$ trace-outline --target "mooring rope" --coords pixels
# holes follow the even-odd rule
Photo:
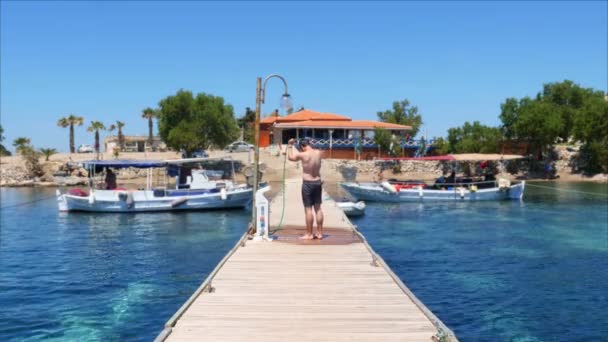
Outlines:
[[[45,197],[30,201],[14,204],[9,205],[0,207],[1,210],[11,208],[23,206],[38,202],[47,200],[52,198],[56,198],[56,195],[52,195]]]
[[[558,191],[574,193],[586,194],[591,195],[600,196],[608,198],[608,194],[606,193],[602,193],[590,192],[575,190],[564,189],[551,187],[539,185],[534,184],[526,183],[526,187],[533,187],[551,190]]]

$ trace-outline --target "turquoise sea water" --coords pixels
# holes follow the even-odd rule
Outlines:
[[[150,341],[159,333],[164,324],[192,293],[244,232],[249,215],[243,210],[180,213],[116,214],[58,213],[55,199],[33,202],[29,205],[0,209],[0,341]],[[52,189],[0,189],[1,207],[34,200],[54,194]]]
[[[354,221],[376,249],[415,294],[457,334],[461,341],[608,341],[608,203],[599,196],[529,187],[524,202],[368,204],[367,215]],[[243,210],[182,213],[114,214],[58,213],[54,199],[34,202],[23,206],[10,206],[54,195],[52,189],[0,189],[1,202],[0,217],[0,341],[148,341],[153,339],[167,320],[192,293],[243,233],[250,214]],[[606,185],[537,183],[541,186],[556,187],[563,190],[608,193]]]
[[[525,201],[486,202],[470,203],[454,202],[450,203],[368,204],[365,217],[353,221],[364,234],[374,248],[414,293],[463,341],[608,341],[608,190],[605,184],[570,184],[533,183],[526,190]],[[604,196],[585,194],[577,191],[598,193]],[[556,189],[539,188],[534,185]]]

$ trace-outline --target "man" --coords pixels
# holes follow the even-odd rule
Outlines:
[[[105,179],[106,187],[107,190],[113,190],[117,188],[116,177],[116,176],[111,169],[107,168],[106,171],[106,175]]]
[[[322,155],[322,151],[314,149],[310,146],[310,142],[306,139],[300,140],[301,152],[294,151],[294,145],[295,141],[292,137],[288,142],[287,152],[289,161],[301,161],[303,172],[302,197],[305,210],[306,228],[306,233],[299,238],[304,240],[319,239],[323,239],[323,213],[321,208],[322,198],[322,183],[320,173]],[[317,227],[316,232],[313,232],[313,206],[314,208]]]

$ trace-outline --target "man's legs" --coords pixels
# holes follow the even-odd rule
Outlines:
[[[310,186],[305,181],[302,186],[302,192],[301,192],[305,213],[306,229],[306,233],[299,238],[305,240],[310,240],[314,238],[314,235],[312,234],[313,218],[312,205],[310,202]]]
[[[323,218],[324,220],[323,213],[321,208],[321,204],[318,203],[314,205],[315,212],[315,216],[317,227],[316,232],[313,236],[318,239],[323,239]],[[311,226],[312,224],[312,209],[311,211]]]
[[[309,240],[314,238],[314,236],[312,232],[313,228],[313,214],[312,207],[305,207],[305,213],[306,229],[306,233],[302,236],[299,238],[305,240]]]

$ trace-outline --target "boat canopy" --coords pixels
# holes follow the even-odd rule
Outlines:
[[[85,169],[90,170],[94,169],[95,172],[99,172],[105,168],[127,168],[131,167],[143,169],[146,168],[158,168],[167,166],[167,162],[158,160],[91,160],[89,161],[83,161],[82,164]]]
[[[180,165],[194,163],[207,162],[228,161],[232,162],[233,158],[229,156],[228,157],[224,157],[210,158],[207,157],[203,158],[193,158],[173,159],[169,159],[165,160],[166,163],[170,165]]]

